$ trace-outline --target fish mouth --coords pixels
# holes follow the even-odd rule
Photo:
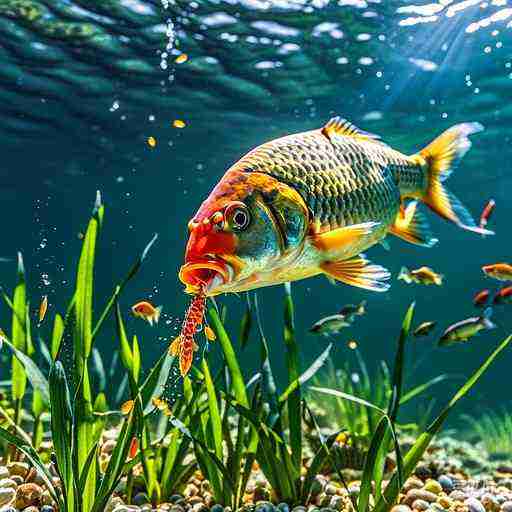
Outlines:
[[[180,281],[186,285],[185,292],[194,294],[202,291],[208,294],[215,291],[218,287],[228,283],[232,280],[234,274],[232,266],[219,258],[199,260],[185,263],[180,269],[179,274]]]

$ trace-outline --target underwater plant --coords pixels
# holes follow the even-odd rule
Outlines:
[[[462,417],[467,425],[467,435],[474,439],[475,437],[492,459],[510,459],[512,456],[512,411],[507,408],[502,408],[500,412],[488,411],[477,416],[465,415]]]

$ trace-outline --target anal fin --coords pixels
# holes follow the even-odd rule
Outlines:
[[[410,243],[427,247],[432,247],[439,241],[432,234],[431,229],[425,214],[418,210],[418,201],[411,201],[405,208],[401,206],[400,210],[395,220],[394,224],[390,227],[390,232],[396,236]]]
[[[366,289],[374,291],[383,292],[388,290],[390,286],[387,282],[390,277],[389,271],[383,267],[372,263],[363,255],[359,256],[349,260],[332,262],[325,262],[320,265],[321,270],[327,275],[348,285]]]
[[[380,226],[380,222],[368,222],[349,226],[342,227],[321,233],[315,234],[311,236],[313,245],[319,250],[327,252],[338,249],[355,242],[371,234],[374,230]]]

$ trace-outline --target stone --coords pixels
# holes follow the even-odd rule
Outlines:
[[[403,492],[406,493],[412,489],[421,489],[424,485],[422,481],[418,478],[414,477],[409,477],[405,482],[403,486]]]
[[[196,505],[200,503],[203,504],[203,498],[200,496],[194,496],[185,501],[190,505]]]
[[[501,512],[512,512],[512,501],[506,501],[502,503],[501,508]]]
[[[19,486],[18,485],[15,481],[10,478],[2,478],[4,479],[0,480],[0,488],[5,488],[10,487],[14,489],[15,489]]]
[[[307,511],[306,507],[302,506],[297,506],[292,509],[292,512],[305,512]]]
[[[29,470],[29,466],[27,463],[15,461],[8,464],[7,467],[11,476],[16,475],[20,476],[24,479],[27,474]]]
[[[7,467],[5,466],[0,466],[0,480],[6,478],[10,477],[10,473]]]
[[[18,486],[24,483],[24,481],[25,481],[23,477],[19,475],[12,475],[10,479],[16,483],[17,485]]]
[[[280,512],[291,512],[287,503],[282,502],[277,505],[277,510]],[[213,509],[210,511],[213,512]]]
[[[467,494],[464,492],[460,490],[453,490],[449,495],[450,498],[456,501],[463,501],[467,498]]]
[[[255,512],[274,512],[274,506],[269,502],[261,502],[257,504],[255,508]]]
[[[412,489],[408,491],[403,501],[406,505],[412,505],[413,502],[417,500],[423,500],[427,502],[432,503],[437,500],[437,495],[431,492],[427,491],[423,489]]]
[[[324,493],[331,496],[337,494],[337,487],[331,484],[328,484],[325,488]]]
[[[497,501],[494,496],[489,493],[485,493],[481,496],[480,500],[482,504],[487,512],[497,512],[500,508],[500,507]]]
[[[224,512],[224,508],[223,506],[219,504],[216,504],[211,507],[210,512]]]
[[[10,487],[5,487],[7,488],[0,488],[0,506],[7,505],[11,504],[14,500],[16,495],[16,490]]]
[[[22,511],[25,512],[39,512],[39,508],[34,506],[29,506]]]
[[[445,496],[441,496],[438,498],[438,502],[444,509],[448,509],[452,506],[453,502],[449,497]]]
[[[45,505],[43,507],[42,505],[40,512],[54,512],[54,510],[53,506]]]
[[[185,509],[180,505],[175,504],[170,507],[169,512],[185,512]]]
[[[185,497],[189,497],[196,496],[199,492],[199,491],[198,487],[193,484],[188,484],[190,485],[187,485],[184,491],[184,495]]]
[[[138,493],[134,496],[133,500],[134,504],[139,506],[144,504],[148,503],[148,499],[145,493]]]
[[[174,494],[176,495],[172,495],[169,499],[169,501],[172,505],[173,504],[180,500],[183,500],[183,496],[179,494]]]
[[[191,511],[194,512],[208,512],[209,509],[208,508],[204,503],[200,502],[201,503],[196,503],[196,504],[192,506]]]
[[[478,499],[474,498],[469,498],[464,502],[468,508],[470,512],[486,512],[485,508],[481,502]]]
[[[449,476],[445,475],[442,475],[437,479],[442,488],[444,492],[449,493],[454,490],[454,485],[453,481]]]
[[[411,512],[411,508],[409,506],[402,504],[398,505],[396,505],[392,507],[390,512]]]
[[[428,479],[425,483],[423,489],[427,491],[431,492],[435,494],[440,494],[443,490],[443,488],[441,484],[436,480],[432,479]]]
[[[124,504],[123,500],[120,497],[117,496],[113,497],[108,501],[105,509],[104,512],[113,512],[113,511],[116,507],[116,506]]]
[[[430,505],[428,501],[420,499],[416,499],[412,504],[412,509],[415,510],[420,511],[424,511],[428,509]]]
[[[42,488],[36,484],[32,483],[26,483],[19,486],[16,490],[15,504],[16,508],[23,509],[32,505],[38,505],[40,504],[43,492]]]
[[[344,500],[342,496],[338,496],[336,495],[331,498],[329,505],[330,508],[337,510],[342,510],[344,507]]]

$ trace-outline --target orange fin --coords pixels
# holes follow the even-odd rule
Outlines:
[[[390,277],[388,270],[378,265],[373,264],[362,255],[349,260],[334,262],[326,262],[320,265],[321,270],[328,275],[346,284],[374,291],[383,292],[388,290],[390,285],[386,282]]]
[[[366,140],[378,140],[380,137],[360,129],[347,120],[338,116],[336,116],[328,121],[321,130],[323,134],[331,141],[337,136],[353,137]]]
[[[321,233],[316,234],[312,236],[312,244],[318,249],[322,251],[332,251],[354,242],[365,236],[370,235],[376,228],[380,226],[380,223],[376,222],[368,222],[364,223],[343,227]]]
[[[455,167],[472,145],[468,137],[483,130],[483,126],[477,122],[472,123],[464,123],[453,126],[444,132],[426,147],[413,157],[419,164],[427,167],[427,187],[421,199],[437,214],[464,229],[482,234],[494,234],[494,232],[478,227],[468,210],[463,205],[442,183],[448,179]]]
[[[175,357],[179,355],[180,354],[181,344],[181,336],[177,336],[171,344],[169,348],[169,353],[170,355]]]
[[[426,217],[418,208],[418,201],[412,201],[404,208],[402,205],[393,225],[389,228],[391,233],[408,242],[427,247],[433,247],[439,240],[434,238],[431,231],[430,226]]]

